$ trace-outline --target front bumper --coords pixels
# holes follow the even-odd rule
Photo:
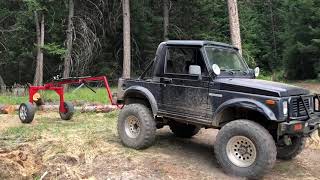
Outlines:
[[[278,129],[278,136],[287,135],[302,135],[307,136],[318,129],[320,129],[320,112],[316,112],[314,113],[309,115],[310,118],[308,120],[304,121],[295,120],[293,121],[280,123]]]

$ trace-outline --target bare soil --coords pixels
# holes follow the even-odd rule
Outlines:
[[[320,83],[312,82],[314,83],[312,83],[301,81],[302,82],[298,82],[294,83],[294,85],[302,87],[306,89],[308,89],[313,92],[316,93],[320,93]]]
[[[11,127],[15,127],[21,125],[21,122],[16,120],[16,119],[15,115],[6,115],[0,114],[0,120],[1,118],[0,125],[0,131],[3,130],[4,130]]]

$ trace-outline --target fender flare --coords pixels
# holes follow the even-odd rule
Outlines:
[[[123,98],[125,99],[132,94],[138,94],[146,98],[148,101],[151,107],[152,113],[155,117],[158,111],[158,106],[156,100],[154,96],[147,88],[139,86],[132,86],[125,90]]]
[[[220,123],[220,121],[218,118],[220,114],[222,114],[225,109],[232,107],[240,107],[256,111],[262,114],[269,120],[273,121],[277,121],[277,119],[275,115],[271,109],[264,104],[258,101],[250,99],[244,98],[234,98],[236,99],[232,99],[225,102],[218,107],[214,114],[215,114],[215,122]]]

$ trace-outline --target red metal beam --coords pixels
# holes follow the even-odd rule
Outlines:
[[[29,102],[33,104],[33,98],[34,94],[38,92],[40,90],[50,90],[54,91],[59,95],[60,99],[60,106],[59,111],[65,113],[66,111],[65,107],[64,106],[64,90],[62,86],[62,85],[67,84],[80,84],[90,82],[96,82],[101,81],[103,82],[106,89],[106,91],[108,95],[107,99],[108,101],[108,98],[112,105],[116,105],[118,108],[122,108],[122,106],[113,101],[112,94],[108,81],[106,76],[101,76],[97,77],[82,77],[71,79],[73,78],[68,79],[64,79],[53,81],[42,86],[30,86],[29,89]]]

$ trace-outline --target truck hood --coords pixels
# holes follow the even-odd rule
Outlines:
[[[241,92],[246,93],[262,95],[268,96],[283,97],[293,96],[300,95],[305,95],[310,93],[308,90],[298,87],[282,83],[280,83],[269,81],[254,79],[231,78],[219,78],[221,79],[216,79],[215,81],[222,91],[223,90]]]

